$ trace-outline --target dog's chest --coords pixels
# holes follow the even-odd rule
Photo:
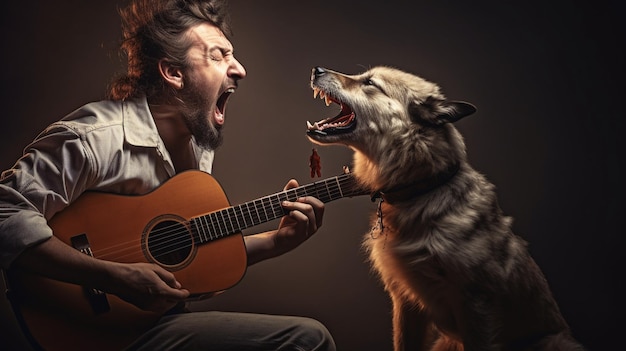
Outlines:
[[[364,242],[369,249],[369,257],[373,267],[379,274],[385,288],[389,293],[409,302],[409,304],[418,304],[424,308],[438,327],[452,336],[456,335],[458,330],[456,318],[457,312],[462,308],[461,283],[464,279],[459,274],[449,267],[445,267],[428,246],[428,233],[416,233],[408,240],[397,233],[390,224],[388,227],[378,228],[367,234]]]

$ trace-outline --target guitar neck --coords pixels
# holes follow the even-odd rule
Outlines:
[[[202,244],[240,232],[245,229],[280,218],[287,213],[281,205],[282,201],[296,201],[299,197],[312,196],[325,203],[346,197],[364,194],[358,188],[352,174],[348,173],[283,191],[238,205],[233,206],[190,219],[190,224],[196,243]]]

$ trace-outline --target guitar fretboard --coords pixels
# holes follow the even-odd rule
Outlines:
[[[237,233],[247,228],[280,218],[287,213],[281,205],[282,201],[295,201],[300,197],[313,196],[325,203],[346,197],[354,196],[359,194],[354,178],[348,173],[309,184],[280,192],[238,205],[230,207],[191,219],[190,221],[195,243],[200,244],[205,243]]]

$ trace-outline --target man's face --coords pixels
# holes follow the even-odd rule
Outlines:
[[[230,95],[237,87],[238,80],[244,78],[246,74],[245,69],[234,57],[232,44],[217,27],[207,24],[202,24],[190,29],[188,34],[195,43],[187,53],[190,65],[184,74],[184,87],[180,92],[180,97],[185,105],[183,111],[187,125],[198,144],[206,148],[215,149],[222,143],[221,129],[224,124],[224,117],[227,101]]]

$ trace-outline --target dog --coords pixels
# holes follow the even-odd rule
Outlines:
[[[319,67],[312,69],[311,84],[315,98],[320,97],[329,105],[338,104],[341,110],[337,116],[312,123],[307,121],[307,137],[317,145],[342,144],[353,150],[353,175],[359,185],[379,201],[378,210],[372,219],[372,230],[364,236],[363,245],[373,269],[380,278],[391,299],[394,350],[475,351],[500,350],[584,350],[583,346],[571,336],[570,330],[555,301],[543,274],[527,250],[527,242],[511,231],[512,219],[504,214],[498,204],[494,185],[468,163],[463,137],[453,123],[475,112],[476,108],[468,102],[446,100],[438,85],[410,73],[392,67],[378,66],[359,74],[349,75]]]

